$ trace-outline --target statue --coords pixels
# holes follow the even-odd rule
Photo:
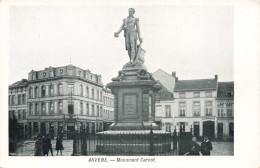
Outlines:
[[[130,8],[129,11],[129,16],[125,19],[124,19],[122,24],[120,28],[117,32],[114,33],[114,36],[117,38],[122,30],[124,30],[125,43],[126,49],[128,52],[129,57],[130,59],[130,63],[134,63],[134,62],[139,59],[137,58],[138,54],[141,50],[141,43],[142,45],[143,40],[141,37],[139,23],[139,19],[134,17],[135,10],[134,8]],[[137,45],[137,34],[140,44],[140,45]]]

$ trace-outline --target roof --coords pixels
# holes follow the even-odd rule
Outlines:
[[[159,80],[161,84],[163,84],[168,90],[169,91],[173,93],[173,91],[175,83],[175,77],[174,77],[168,73],[160,69],[159,69],[152,74],[152,75],[155,80]]]
[[[27,79],[23,79],[21,80],[16,82],[10,85],[9,84],[9,88],[18,87],[27,86],[29,82]]]
[[[180,80],[177,82],[176,82],[174,90],[175,92],[186,91],[191,91],[208,90],[216,90],[217,88],[217,81],[214,77],[214,79],[206,79],[190,80]]]
[[[156,99],[162,101],[171,100],[175,99],[173,97],[173,95],[161,82],[157,80],[157,81],[162,87],[158,92],[158,97],[157,95]]]
[[[217,99],[234,99],[234,82],[219,82],[218,84]],[[229,93],[233,92],[232,93],[232,94]]]

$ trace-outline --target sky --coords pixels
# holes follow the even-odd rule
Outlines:
[[[145,65],[151,74],[160,68],[170,74],[175,70],[180,80],[213,78],[216,73],[220,81],[234,81],[234,10],[232,6],[200,6],[196,5],[190,6],[184,5],[170,6],[158,5],[121,6],[116,5],[108,6],[104,5],[58,6],[50,5],[32,6],[11,6],[9,12],[9,76],[8,80],[9,84],[13,83],[24,78],[28,79],[28,73],[32,70],[42,70],[46,67],[50,66],[55,67],[72,64],[83,69],[88,69],[93,73],[102,75],[103,84],[109,83],[113,77],[117,76],[118,72],[129,59],[127,52],[125,49],[123,30],[118,38],[114,38],[114,34],[120,27],[124,18],[128,17],[128,8],[134,7],[136,12],[134,16],[139,19],[140,29],[143,40],[142,48],[146,51],[145,58]]]

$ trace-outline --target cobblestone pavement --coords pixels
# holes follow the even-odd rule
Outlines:
[[[233,156],[234,154],[234,143],[232,142],[212,142],[213,150],[211,151],[211,155],[216,156]],[[31,140],[27,140],[20,145],[17,150],[16,155],[21,156],[33,156],[34,154],[34,147],[35,141]],[[63,153],[62,151],[63,156],[71,156],[71,155],[73,151],[73,140],[63,140],[63,144],[64,148]],[[52,142],[53,152],[54,156],[56,156],[56,149],[55,151],[56,141],[54,140],[50,141]],[[198,142],[198,144],[201,144],[201,142]],[[60,152],[59,155],[57,156],[60,156]],[[50,152],[49,155],[50,157]]]

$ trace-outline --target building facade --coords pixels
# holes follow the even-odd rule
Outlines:
[[[216,108],[217,88],[218,81],[217,74],[214,79],[185,80],[177,81],[174,90],[175,105],[174,115],[175,125],[178,130],[180,129],[188,131],[192,128],[194,130],[193,133],[198,139],[203,136],[207,136],[212,140],[217,134],[217,123],[216,112]]]
[[[114,122],[114,96],[111,91],[110,89],[106,88],[104,88],[103,91],[103,116],[104,126],[104,130],[107,130],[110,125]]]
[[[218,77],[216,74],[214,78],[209,79],[187,80],[179,80],[176,76],[176,72],[167,75],[165,71],[159,70],[155,72],[157,77],[158,73],[164,75],[163,83],[159,77],[157,79],[161,85],[172,83],[174,88],[172,92],[164,87],[163,91],[159,92],[158,98],[156,102],[156,122],[160,125],[162,130],[169,132],[173,132],[175,128],[178,130],[189,131],[192,127],[193,131],[193,135],[200,139],[204,136],[207,136],[211,139],[228,140],[232,140],[234,136],[234,82],[218,82]],[[169,96],[165,96],[166,92],[168,95],[173,93],[173,97]],[[173,77],[176,82],[171,82]]]
[[[27,123],[28,112],[27,109],[27,104],[28,90],[27,92],[29,82],[25,79],[21,79],[23,80],[16,82],[13,84],[9,86],[9,117],[13,119],[14,118],[16,118],[18,122],[18,130],[19,130],[18,134],[18,138],[22,139],[26,139],[27,137],[28,136],[24,133],[28,131]]]
[[[217,114],[217,126],[218,134],[217,138],[220,140],[233,140],[234,138],[234,82],[219,82],[218,85],[218,89],[216,102]]]
[[[62,133],[64,139],[73,139],[74,131],[85,125],[90,133],[94,133],[103,130],[104,115],[103,102],[103,95],[104,97],[101,75],[97,75],[92,73],[88,70],[81,69],[72,65],[60,67],[50,67],[40,71],[32,71],[29,73],[27,89],[27,99],[23,109],[26,109],[27,115],[24,125],[24,130],[25,138],[33,138],[39,134],[50,134],[51,138],[57,137],[58,133]]]

